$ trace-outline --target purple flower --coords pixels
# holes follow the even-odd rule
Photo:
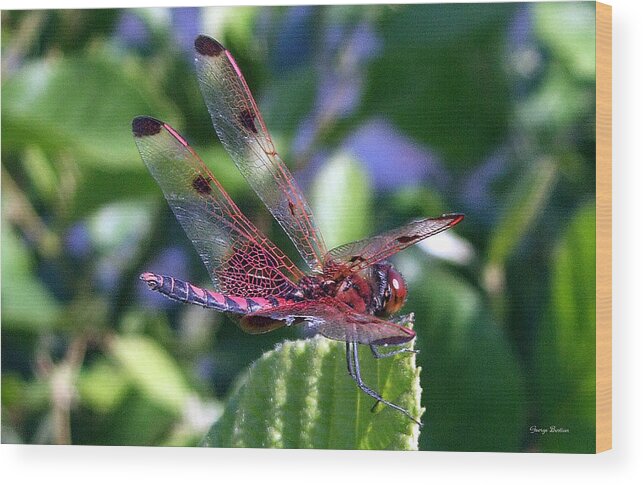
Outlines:
[[[93,248],[90,234],[87,227],[84,223],[78,223],[69,228],[69,229],[66,233],[64,239],[64,245],[71,256],[76,259],[86,259],[91,253]]]
[[[509,162],[505,150],[500,149],[479,164],[477,168],[470,173],[464,183],[460,192],[463,198],[466,210],[468,213],[488,216],[494,214],[494,206],[495,202],[492,191],[492,187],[498,178],[506,174],[507,167]],[[487,223],[493,223],[492,218],[486,217]]]
[[[149,39],[149,32],[147,27],[141,18],[135,13],[125,9],[116,28],[115,35],[116,39],[129,48],[141,48],[147,46]]]
[[[194,40],[200,33],[201,8],[189,7],[191,8],[173,8],[170,10],[171,14],[171,26],[175,38],[182,50],[187,52],[192,53],[194,44]]]
[[[313,51],[313,43],[314,39],[310,32],[314,27],[315,18],[314,16],[315,8],[312,6],[295,6],[287,9],[274,50],[270,58],[272,68],[276,71],[291,69],[309,61]]]
[[[439,187],[443,187],[448,181],[448,175],[436,155],[400,132],[391,124],[387,121],[382,119],[375,119],[368,122],[347,138],[343,145],[343,149],[352,154],[355,158],[363,163],[370,174],[375,189],[385,191],[394,190],[400,187],[423,183],[427,180]]]

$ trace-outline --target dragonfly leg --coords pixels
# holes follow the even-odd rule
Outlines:
[[[371,344],[369,346],[374,357],[377,359],[389,357],[402,353],[415,353],[413,354],[419,353],[419,350],[406,347],[398,348],[389,352],[383,353],[379,351],[378,346]]]
[[[346,342],[346,356],[348,372],[351,377],[357,384],[360,390],[376,400],[375,406],[380,402],[400,412],[416,423],[421,427],[422,423],[414,418],[407,410],[397,405],[386,400],[376,392],[368,387],[363,381],[361,377],[358,354],[358,344],[355,342]]]

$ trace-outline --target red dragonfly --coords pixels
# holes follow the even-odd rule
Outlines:
[[[132,122],[133,135],[143,160],[161,188],[173,212],[198,251],[214,283],[214,290],[204,289],[173,277],[146,272],[139,277],[151,288],[172,299],[213,309],[233,316],[245,332],[259,334],[302,322],[327,338],[346,342],[346,359],[349,374],[367,395],[420,423],[404,408],[386,400],[362,381],[358,357],[358,344],[369,345],[376,359],[414,350],[400,346],[414,339],[416,333],[405,325],[412,321],[412,315],[386,320],[403,306],[407,293],[404,278],[385,259],[417,242],[455,226],[464,218],[463,214],[449,214],[412,222],[374,237],[346,244],[328,251],[304,195],[278,154],[247,84],[231,53],[214,39],[201,35],[195,39],[195,61],[200,87],[219,138],[240,171],[292,241],[311,272],[305,274],[244,215],[188,143],[168,124],[146,116],[137,117]],[[377,347],[397,346],[385,354]]]

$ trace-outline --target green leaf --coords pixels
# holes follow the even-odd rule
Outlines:
[[[361,239],[374,227],[371,214],[372,197],[368,177],[360,163],[344,153],[339,153],[329,160],[319,172],[312,186],[310,198],[313,210],[321,232],[329,248],[335,247],[341,244]]]
[[[61,307],[48,290],[34,274],[33,262],[29,253],[7,223],[3,220],[2,230],[2,325],[4,330],[15,329],[29,330],[36,332],[52,327],[60,317]]]
[[[580,84],[567,73],[562,66],[554,64],[549,69],[536,89],[521,102],[516,104],[516,116],[523,130],[535,133],[541,131],[548,133],[565,129],[569,130],[573,126],[595,110],[594,90]]]
[[[111,354],[122,367],[122,371],[127,375],[134,385],[146,398],[165,410],[178,414],[182,412],[191,393],[185,378],[177,364],[168,353],[153,340],[141,335],[128,335],[124,336],[115,336],[110,344]]]
[[[494,315],[495,320],[504,325],[509,324],[508,316],[512,303],[507,296],[506,288],[508,275],[507,270],[509,259],[517,253],[520,243],[532,233],[534,224],[542,214],[542,209],[548,201],[554,187],[558,169],[554,161],[548,158],[541,158],[533,163],[525,173],[521,175],[514,187],[503,202],[502,213],[492,232],[488,246],[486,261],[482,274],[482,283],[490,298],[491,310]]]
[[[487,259],[490,266],[504,266],[522,239],[530,229],[535,219],[539,214],[553,187],[556,173],[556,166],[551,160],[543,159],[533,164],[531,169],[519,181],[505,202],[501,218],[494,230],[489,246]]]
[[[248,371],[228,401],[224,414],[208,433],[203,444],[212,447],[242,447],[412,450],[417,448],[418,426],[401,413],[380,404],[372,413],[374,401],[361,391],[347,373],[345,355],[345,344],[318,336],[312,339],[284,343],[261,357]],[[420,369],[415,367],[415,355],[401,355],[376,361],[366,346],[360,346],[360,361],[363,380],[387,399],[409,410],[412,415],[419,417],[421,412],[419,378]]]
[[[112,364],[102,359],[93,364],[88,368],[82,368],[78,380],[78,389],[83,403],[100,412],[105,413],[111,411],[122,402],[129,387],[127,379],[124,378],[121,371]]]
[[[74,444],[87,445],[149,446],[159,445],[177,424],[177,415],[158,403],[137,393],[128,393],[122,403],[109,414],[86,414],[81,416],[82,421],[75,423],[75,428]]]
[[[166,101],[147,75],[133,63],[117,62],[105,53],[96,53],[84,57],[41,60],[23,68],[3,84],[2,123],[3,149],[14,149],[35,144],[50,153],[64,152],[72,155],[80,165],[91,164],[104,167],[141,169],[140,161],[132,139],[130,125],[132,117],[140,114],[151,113],[160,118],[175,119],[173,107]]]
[[[592,364],[594,358],[595,341],[596,251],[595,222],[596,218],[595,205],[591,203],[580,210],[571,223],[555,254],[552,287],[552,314],[557,322],[558,336],[556,347],[559,358],[566,360],[565,364],[571,373],[577,374],[596,370]]]
[[[412,138],[433,148],[452,166],[463,168],[479,160],[481,154],[494,151],[499,143],[504,142],[509,123],[510,96],[507,75],[501,59],[506,55],[505,49],[508,23],[516,6],[508,3],[488,4],[399,5],[394,9],[384,10],[378,32],[385,42],[378,57],[369,65],[369,74],[363,99],[362,116],[367,117],[385,117]]]
[[[254,7],[237,6],[233,7],[213,7],[201,9],[201,12],[203,25],[222,25],[221,31],[225,31],[225,45],[242,46],[248,50],[248,44],[252,44],[251,40],[254,38],[254,22],[260,11]]]
[[[40,147],[34,146],[29,146],[25,151],[23,159],[23,164],[24,170],[39,196],[43,198],[46,202],[51,202],[54,198],[57,192],[59,183],[51,161]]]
[[[425,391],[427,412],[424,418],[425,427],[420,440],[420,449],[459,451],[521,451],[524,436],[527,431],[526,386],[520,363],[507,336],[491,318],[488,308],[483,303],[479,292],[462,278],[435,267],[424,267],[421,272],[426,275],[422,282],[409,280],[410,295],[407,307],[416,309],[416,322],[418,362],[423,368],[422,387]]]
[[[150,231],[151,219],[151,212],[150,207],[127,200],[123,200],[107,205],[103,205],[99,211],[87,220],[88,231],[97,250],[101,254],[110,253],[115,250],[122,251],[123,245],[127,242],[133,243],[141,239],[141,235]],[[121,257],[119,261],[124,265],[128,263],[126,258]]]
[[[540,357],[537,362],[537,393],[542,402],[542,425],[547,428],[553,426],[569,429],[569,433],[547,434],[539,438],[543,451],[562,452],[593,452],[595,448],[595,417],[596,287],[596,217],[595,206],[593,202],[581,208],[575,215],[557,247],[553,261],[550,308],[541,324],[536,348]]]
[[[289,133],[294,133],[303,119],[308,115],[314,101],[316,92],[317,70],[311,66],[305,66],[286,73],[282,73],[271,80],[262,99],[265,99],[260,108],[266,117],[266,122],[271,132],[277,136]],[[276,149],[283,153],[288,145],[276,139]],[[287,160],[288,163],[295,160]]]
[[[553,51],[556,55],[566,63],[572,72],[578,76],[591,80],[595,78],[595,70],[596,58],[595,53],[596,41],[596,4],[591,2],[539,2],[533,4],[534,20],[534,26],[536,33]]]

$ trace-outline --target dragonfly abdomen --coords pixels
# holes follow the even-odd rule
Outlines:
[[[282,299],[274,297],[247,297],[231,296],[198,287],[188,282],[172,277],[147,272],[140,275],[140,279],[146,282],[151,289],[157,291],[170,299],[186,303],[194,304],[223,312],[238,314],[250,314],[262,310],[275,307],[282,303]]]

